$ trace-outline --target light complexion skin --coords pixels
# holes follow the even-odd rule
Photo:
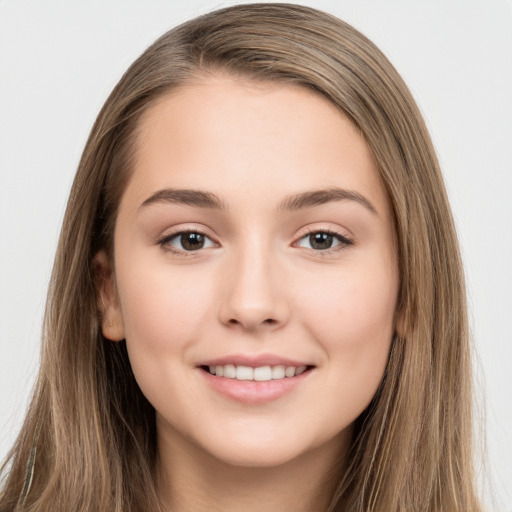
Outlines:
[[[377,165],[362,136],[339,110],[319,95],[297,86],[253,82],[223,75],[209,76],[167,94],[141,118],[134,170],[121,201],[115,230],[113,266],[102,251],[96,257],[103,308],[103,334],[110,340],[126,339],[131,365],[140,388],[156,410],[159,457],[158,470],[160,498],[174,511],[325,510],[332,490],[332,469],[341,464],[351,438],[353,422],[368,405],[382,380],[395,327],[395,313],[399,283],[392,216],[387,194],[378,176]]]

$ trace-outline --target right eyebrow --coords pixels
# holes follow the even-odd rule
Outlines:
[[[227,210],[227,206],[219,197],[212,193],[198,190],[184,189],[173,189],[169,188],[159,190],[153,194],[142,203],[139,208],[143,208],[156,203],[164,203],[179,204],[201,208],[215,209],[222,210]]]

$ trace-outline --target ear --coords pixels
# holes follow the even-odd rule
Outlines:
[[[104,337],[112,341],[119,341],[125,339],[124,330],[124,326],[115,281],[115,277],[110,260],[104,250],[100,250],[93,258],[93,271],[94,269],[98,309],[101,315],[102,332]]]

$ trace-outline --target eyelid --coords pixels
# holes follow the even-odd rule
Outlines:
[[[301,234],[300,236],[296,238],[292,245],[296,247],[299,242],[312,234],[319,233],[325,233],[334,237],[340,242],[339,245],[326,249],[322,249],[316,250],[312,248],[303,248],[310,252],[320,256],[326,256],[333,253],[341,251],[353,245],[354,245],[354,240],[350,237],[336,229],[324,227],[314,227],[308,226]]]
[[[206,232],[206,230],[195,226],[180,226],[160,236],[156,241],[156,245],[158,245],[165,251],[178,255],[187,257],[192,256],[197,256],[204,249],[208,249],[209,247],[198,249],[194,251],[181,250],[167,244],[172,240],[186,233],[196,233],[203,236],[212,242],[215,246],[219,246],[219,243],[215,241],[213,237]]]

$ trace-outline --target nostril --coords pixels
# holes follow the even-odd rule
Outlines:
[[[277,320],[272,318],[268,318],[266,319],[261,321],[260,325],[266,325],[273,326],[279,323],[278,322]],[[228,322],[228,324],[233,325],[245,325],[243,321],[238,320],[234,318],[231,318]]]

